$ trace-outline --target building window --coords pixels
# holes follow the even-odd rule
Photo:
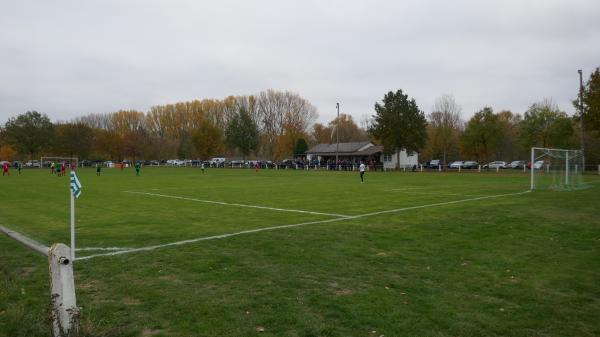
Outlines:
[[[391,162],[392,160],[392,155],[390,154],[384,154],[384,162]]]

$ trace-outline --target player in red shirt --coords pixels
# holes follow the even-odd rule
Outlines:
[[[5,162],[3,165],[3,176],[6,175],[10,176],[9,170],[9,166],[8,163]]]

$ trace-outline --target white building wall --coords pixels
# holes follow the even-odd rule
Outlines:
[[[410,157],[405,150],[400,150],[400,160],[399,165],[397,165],[397,152],[392,154],[391,155],[391,161],[384,161],[384,155],[382,155],[380,160],[382,161],[385,169],[394,169],[398,166],[401,168],[406,167],[411,167],[414,165],[418,165],[419,161],[418,160],[418,153],[414,153]]]

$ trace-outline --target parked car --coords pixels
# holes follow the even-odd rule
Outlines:
[[[464,161],[461,168],[464,169],[477,169],[479,167],[479,163],[475,161]]]
[[[483,165],[483,168],[495,169],[498,168],[502,169],[506,168],[507,164],[506,162],[502,161],[494,161],[487,164]]]
[[[537,160],[539,161],[535,161],[533,166],[535,170],[536,169],[540,169],[544,167],[544,161],[542,160]],[[531,162],[528,162],[527,167],[529,169],[531,169]]]
[[[177,159],[166,160],[166,164],[172,166],[183,166],[185,165],[185,161]]]
[[[448,166],[448,168],[452,169],[456,169],[461,168],[464,162],[462,161],[455,161],[451,163]]]
[[[527,163],[526,161],[516,160],[518,161],[513,161],[509,164],[506,166],[509,168],[517,169],[521,169],[527,165]]]
[[[432,169],[438,169],[441,164],[441,161],[436,159],[437,160],[432,160],[426,163],[425,168]]]
[[[240,160],[232,160],[229,166],[235,168],[240,168],[244,166],[244,161]]]
[[[27,167],[32,167],[39,168],[40,166],[40,164],[38,160],[28,160],[30,161],[26,162],[24,166]]]
[[[220,157],[215,157],[210,160],[211,167],[212,166],[219,166],[226,161],[226,158]]]

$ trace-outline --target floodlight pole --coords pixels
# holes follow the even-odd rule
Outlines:
[[[336,161],[335,159],[336,170],[339,170],[338,165],[339,147],[339,126],[340,122],[339,117],[339,103],[336,103],[337,114],[336,129]]]
[[[584,117],[583,96],[583,90],[582,71],[580,68],[578,71],[579,74],[580,84],[579,94],[580,98],[580,147],[582,155],[582,173],[585,173],[585,165],[584,142],[584,120],[583,122]]]

